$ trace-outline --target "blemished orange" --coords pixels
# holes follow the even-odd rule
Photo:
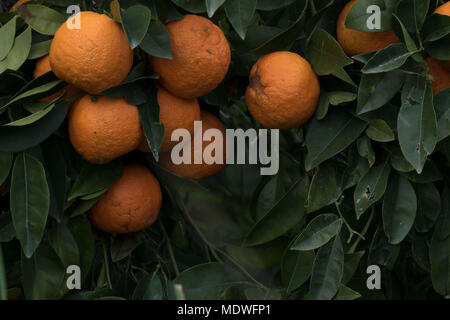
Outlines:
[[[176,141],[171,141],[172,132],[177,129],[187,129],[192,135],[194,131],[194,121],[200,120],[200,108],[197,99],[185,99],[179,98],[163,88],[159,87],[157,91],[157,97],[160,110],[160,116],[159,114],[160,121],[164,126],[164,136],[159,152],[165,152],[170,151],[175,144],[179,143]],[[151,151],[148,145],[147,140],[144,138],[138,149],[143,152],[149,152]]]
[[[112,185],[108,190],[90,210],[88,216],[93,225],[99,229],[111,234],[132,233],[140,231],[148,227],[154,223],[158,217],[161,206],[162,198],[162,194],[159,182],[146,166],[135,164],[125,166],[121,178]]]
[[[170,35],[172,46],[172,60],[149,56],[149,61],[153,71],[160,75],[159,83],[175,95],[182,98],[189,99],[196,98],[205,95],[215,89],[222,81],[226,75],[230,64],[231,54],[230,48],[227,40],[221,29],[208,19],[200,16],[187,14],[184,19],[168,23],[167,28]]]
[[[432,88],[433,86],[433,93],[435,94],[442,90],[446,89],[450,87],[450,72],[445,69],[440,62],[435,59],[431,57],[428,57],[425,59],[429,69],[429,72],[433,79]]]
[[[137,148],[142,139],[142,131],[137,107],[130,104],[124,99],[113,99],[103,96],[93,97],[86,95],[76,101],[72,108],[71,114],[69,118],[69,134],[71,143],[77,152],[86,160],[92,163],[101,164],[107,163]]]
[[[127,76],[133,64],[133,53],[123,30],[117,23],[106,15],[87,11],[82,11],[73,18],[80,20],[80,28],[69,29],[67,22],[63,24],[56,32],[50,48],[50,66],[57,77],[91,94],[98,94],[107,89],[120,84]]]
[[[377,51],[385,48],[391,44],[397,43],[400,41],[393,31],[377,32],[363,32],[345,27],[345,22],[349,12],[357,0],[352,0],[344,7],[339,16],[337,23],[337,37],[338,41],[346,53],[351,56]]]
[[[15,12],[18,7],[23,4],[31,0],[21,0],[17,1],[10,9],[9,12]]]
[[[446,2],[446,3],[442,5],[435,10],[435,13],[442,15],[445,15],[450,16],[450,2]],[[439,60],[439,62],[446,70],[450,72],[450,60]]]
[[[44,102],[52,100],[58,97],[65,91],[65,94],[61,98],[69,98],[81,92],[81,90],[69,84],[59,91],[47,97],[42,98],[38,101]],[[48,54],[38,60],[36,63],[33,75],[34,78],[36,78],[50,71],[51,71],[50,60]],[[74,101],[71,101],[70,106],[72,105]]]
[[[296,53],[284,51],[279,51],[261,57],[252,68],[249,77],[250,82],[245,95],[245,101],[252,116],[265,127],[275,129],[282,129],[287,130],[300,126],[309,120],[316,110],[320,93],[320,87],[318,79],[309,62]]]
[[[202,110],[201,113],[202,128],[203,134],[206,130],[214,128],[220,130],[223,136],[223,164],[218,163],[208,164],[204,163],[200,164],[194,164],[194,158],[195,148],[202,147],[201,154],[202,154],[206,147],[215,141],[203,141],[201,145],[195,145],[191,140],[191,164],[187,164],[183,163],[178,165],[174,164],[171,159],[171,152],[161,153],[159,163],[165,169],[181,177],[191,179],[197,180],[216,175],[225,168],[226,157],[225,128],[221,121],[214,115],[206,111]]]

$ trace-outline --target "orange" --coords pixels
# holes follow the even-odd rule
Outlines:
[[[317,106],[320,93],[320,88],[318,80],[308,61],[295,53],[284,51],[279,51],[261,57],[252,68],[249,77],[250,83],[246,91],[245,99],[251,115],[264,126],[268,128],[291,129],[299,126],[305,123],[315,112]]]
[[[158,102],[160,109],[160,121],[164,126],[164,136],[159,152],[165,152],[170,151],[175,144],[179,143],[176,141],[171,141],[171,136],[173,131],[180,128],[187,129],[193,136],[194,130],[194,121],[200,120],[200,108],[197,99],[183,99],[175,96],[163,88],[158,88],[157,95]],[[151,151],[148,145],[147,141],[145,137],[138,148],[140,151],[147,152]]]
[[[435,13],[442,15],[445,15],[450,16],[450,2],[446,2],[446,3],[442,5],[435,10]],[[446,61],[439,60],[439,62],[446,70],[450,72],[450,60],[446,60]]]
[[[87,215],[94,226],[103,231],[116,234],[137,232],[146,228],[153,224],[157,218],[161,207],[162,195],[160,185],[158,181],[155,177],[145,166],[133,164],[125,166],[123,173],[120,179],[113,184],[109,189],[91,209]]]
[[[65,94],[61,97],[64,98],[69,98],[79,93],[82,90],[80,90],[72,85],[68,85],[64,87],[64,88],[57,92],[47,97],[43,98],[42,98],[38,101],[44,102],[52,100],[56,98],[62,94],[65,90]],[[33,74],[34,78],[36,78],[50,71],[51,71],[50,60],[48,55],[46,55],[38,60],[36,63],[34,72]],[[70,106],[72,105],[74,101],[71,101]]]
[[[50,48],[50,66],[57,77],[91,94],[98,94],[102,91],[120,84],[127,76],[132,66],[133,60],[133,52],[128,43],[125,33],[119,25],[105,14],[84,11],[79,13],[74,18],[76,22],[79,18],[80,28],[69,29],[68,25],[73,27],[71,23],[64,23],[56,32]]]
[[[21,0],[17,1],[10,9],[9,12],[15,12],[18,7],[23,4],[31,0]]]
[[[162,167],[171,172],[181,177],[196,180],[212,176],[218,174],[225,166],[226,155],[225,154],[226,149],[225,136],[225,128],[220,120],[210,113],[202,110],[201,113],[201,117],[203,133],[207,130],[212,128],[219,129],[222,133],[223,139],[223,164],[214,163],[210,164],[203,163],[201,164],[194,164],[194,157],[195,147],[201,147],[202,154],[206,147],[214,141],[203,141],[202,146],[196,146],[191,140],[191,164],[184,164],[184,163],[177,165],[172,162],[171,157],[171,152],[161,153],[159,162]]]
[[[86,95],[77,100],[73,106],[69,122],[69,134],[71,142],[76,151],[86,160],[93,163],[102,164],[107,163],[137,148],[142,138],[142,131],[137,107],[130,104],[124,99],[113,99],[102,96],[94,97]]]
[[[345,27],[345,21],[349,12],[357,0],[352,0],[345,6],[339,16],[337,23],[337,37],[338,41],[346,53],[351,56],[377,51],[387,47],[391,44],[400,42],[398,38],[393,31],[377,32],[363,32]]]
[[[226,38],[221,29],[208,19],[197,15],[185,15],[184,19],[168,23],[167,28],[171,38],[173,59],[171,60],[149,56],[149,61],[153,70],[160,75],[159,83],[175,95],[182,98],[189,99],[196,98],[205,95],[215,89],[222,81],[226,75],[230,64],[231,55],[229,45]]]
[[[450,87],[450,72],[443,68],[441,64],[435,59],[431,57],[428,57],[425,59],[428,66],[430,75],[433,77],[433,93],[435,94],[442,90],[443,90]]]

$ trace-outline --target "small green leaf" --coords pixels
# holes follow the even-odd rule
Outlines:
[[[386,48],[379,51],[368,61],[361,71],[365,74],[370,74],[386,72],[392,71],[402,66],[410,56],[416,53],[414,52],[409,52],[405,44],[401,43],[399,44],[394,44],[390,45]]]
[[[359,298],[360,296],[361,298],[361,294],[342,284],[341,284],[337,293],[333,299],[336,300],[354,300]]]
[[[27,27],[20,35],[16,37],[13,46],[4,60],[0,61],[0,73],[8,69],[13,70],[18,70],[26,60],[29,54],[31,46],[32,35],[31,28]]]
[[[212,18],[215,13],[225,2],[225,0],[205,0],[206,4],[207,11],[209,19],[210,18]]]
[[[294,241],[292,247],[291,245],[291,250],[307,251],[316,249],[324,245],[338,233],[340,229],[342,224],[342,220],[337,216],[333,214],[321,214],[313,219],[308,225],[298,236]]]
[[[323,163],[319,168],[313,177],[311,183],[308,194],[308,202],[307,213],[313,212],[318,210],[334,202],[339,197],[341,193],[338,187],[337,183],[337,179],[336,170],[334,165],[330,163]]]
[[[121,15],[122,25],[130,45],[131,49],[136,49],[142,41],[146,35],[150,24],[151,18],[151,13],[150,9],[146,6],[140,5],[135,5],[121,11]]]
[[[201,13],[206,12],[206,7],[205,0],[172,0],[172,2],[176,4],[178,6],[192,13]]]
[[[387,182],[390,171],[390,165],[386,160],[384,163],[372,168],[362,177],[355,190],[354,195],[354,199],[355,211],[358,218],[371,206],[376,202],[381,199],[385,192],[387,186]]]
[[[170,36],[166,27],[158,20],[152,20],[148,29],[148,31],[141,43],[141,47],[144,51],[150,55],[161,58],[169,59],[173,59],[172,52],[172,47],[171,43]]]
[[[3,125],[4,126],[15,126],[19,127],[23,126],[28,125],[37,121],[46,116],[55,106],[55,104],[52,104],[52,105],[43,110],[42,110],[30,115],[23,118]]]
[[[289,249],[285,252],[281,266],[281,276],[282,282],[285,287],[287,292],[291,292],[299,287],[307,281],[311,274],[315,256],[313,251],[294,251]]]
[[[388,142],[393,141],[395,140],[395,136],[393,131],[385,121],[381,119],[375,119],[370,122],[366,132],[367,135],[371,140],[379,142]]]
[[[242,39],[245,39],[248,27],[252,21],[256,8],[257,0],[248,0],[244,1],[236,0],[227,0],[225,4],[225,11],[228,18],[235,30]]]

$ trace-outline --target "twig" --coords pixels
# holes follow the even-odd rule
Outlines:
[[[173,265],[176,276],[179,276],[180,273],[177,265],[173,250],[171,243],[164,226],[163,225],[160,219],[158,219],[160,227],[163,233],[164,238],[167,244],[168,249],[171,261]]]

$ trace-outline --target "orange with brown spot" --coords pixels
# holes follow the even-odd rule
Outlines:
[[[153,70],[160,75],[159,83],[176,96],[187,99],[196,98],[205,95],[215,89],[222,81],[226,75],[230,64],[231,54],[229,45],[226,38],[221,29],[208,19],[197,15],[185,15],[184,19],[168,23],[167,28],[171,38],[173,59],[171,60],[149,56],[149,61]]]
[[[135,164],[125,166],[124,171],[120,179],[113,184],[110,188],[90,210],[88,216],[93,225],[99,229],[109,233],[117,234],[138,232],[150,226],[156,221],[161,207],[162,195],[160,185],[158,181],[155,177],[145,166]]]
[[[320,88],[318,80],[308,61],[295,53],[284,51],[279,51],[261,57],[252,68],[249,76],[250,84],[246,91],[245,100],[251,114],[254,118],[264,126],[268,128],[279,129],[291,129],[302,125],[309,120],[316,110],[320,93]]]

